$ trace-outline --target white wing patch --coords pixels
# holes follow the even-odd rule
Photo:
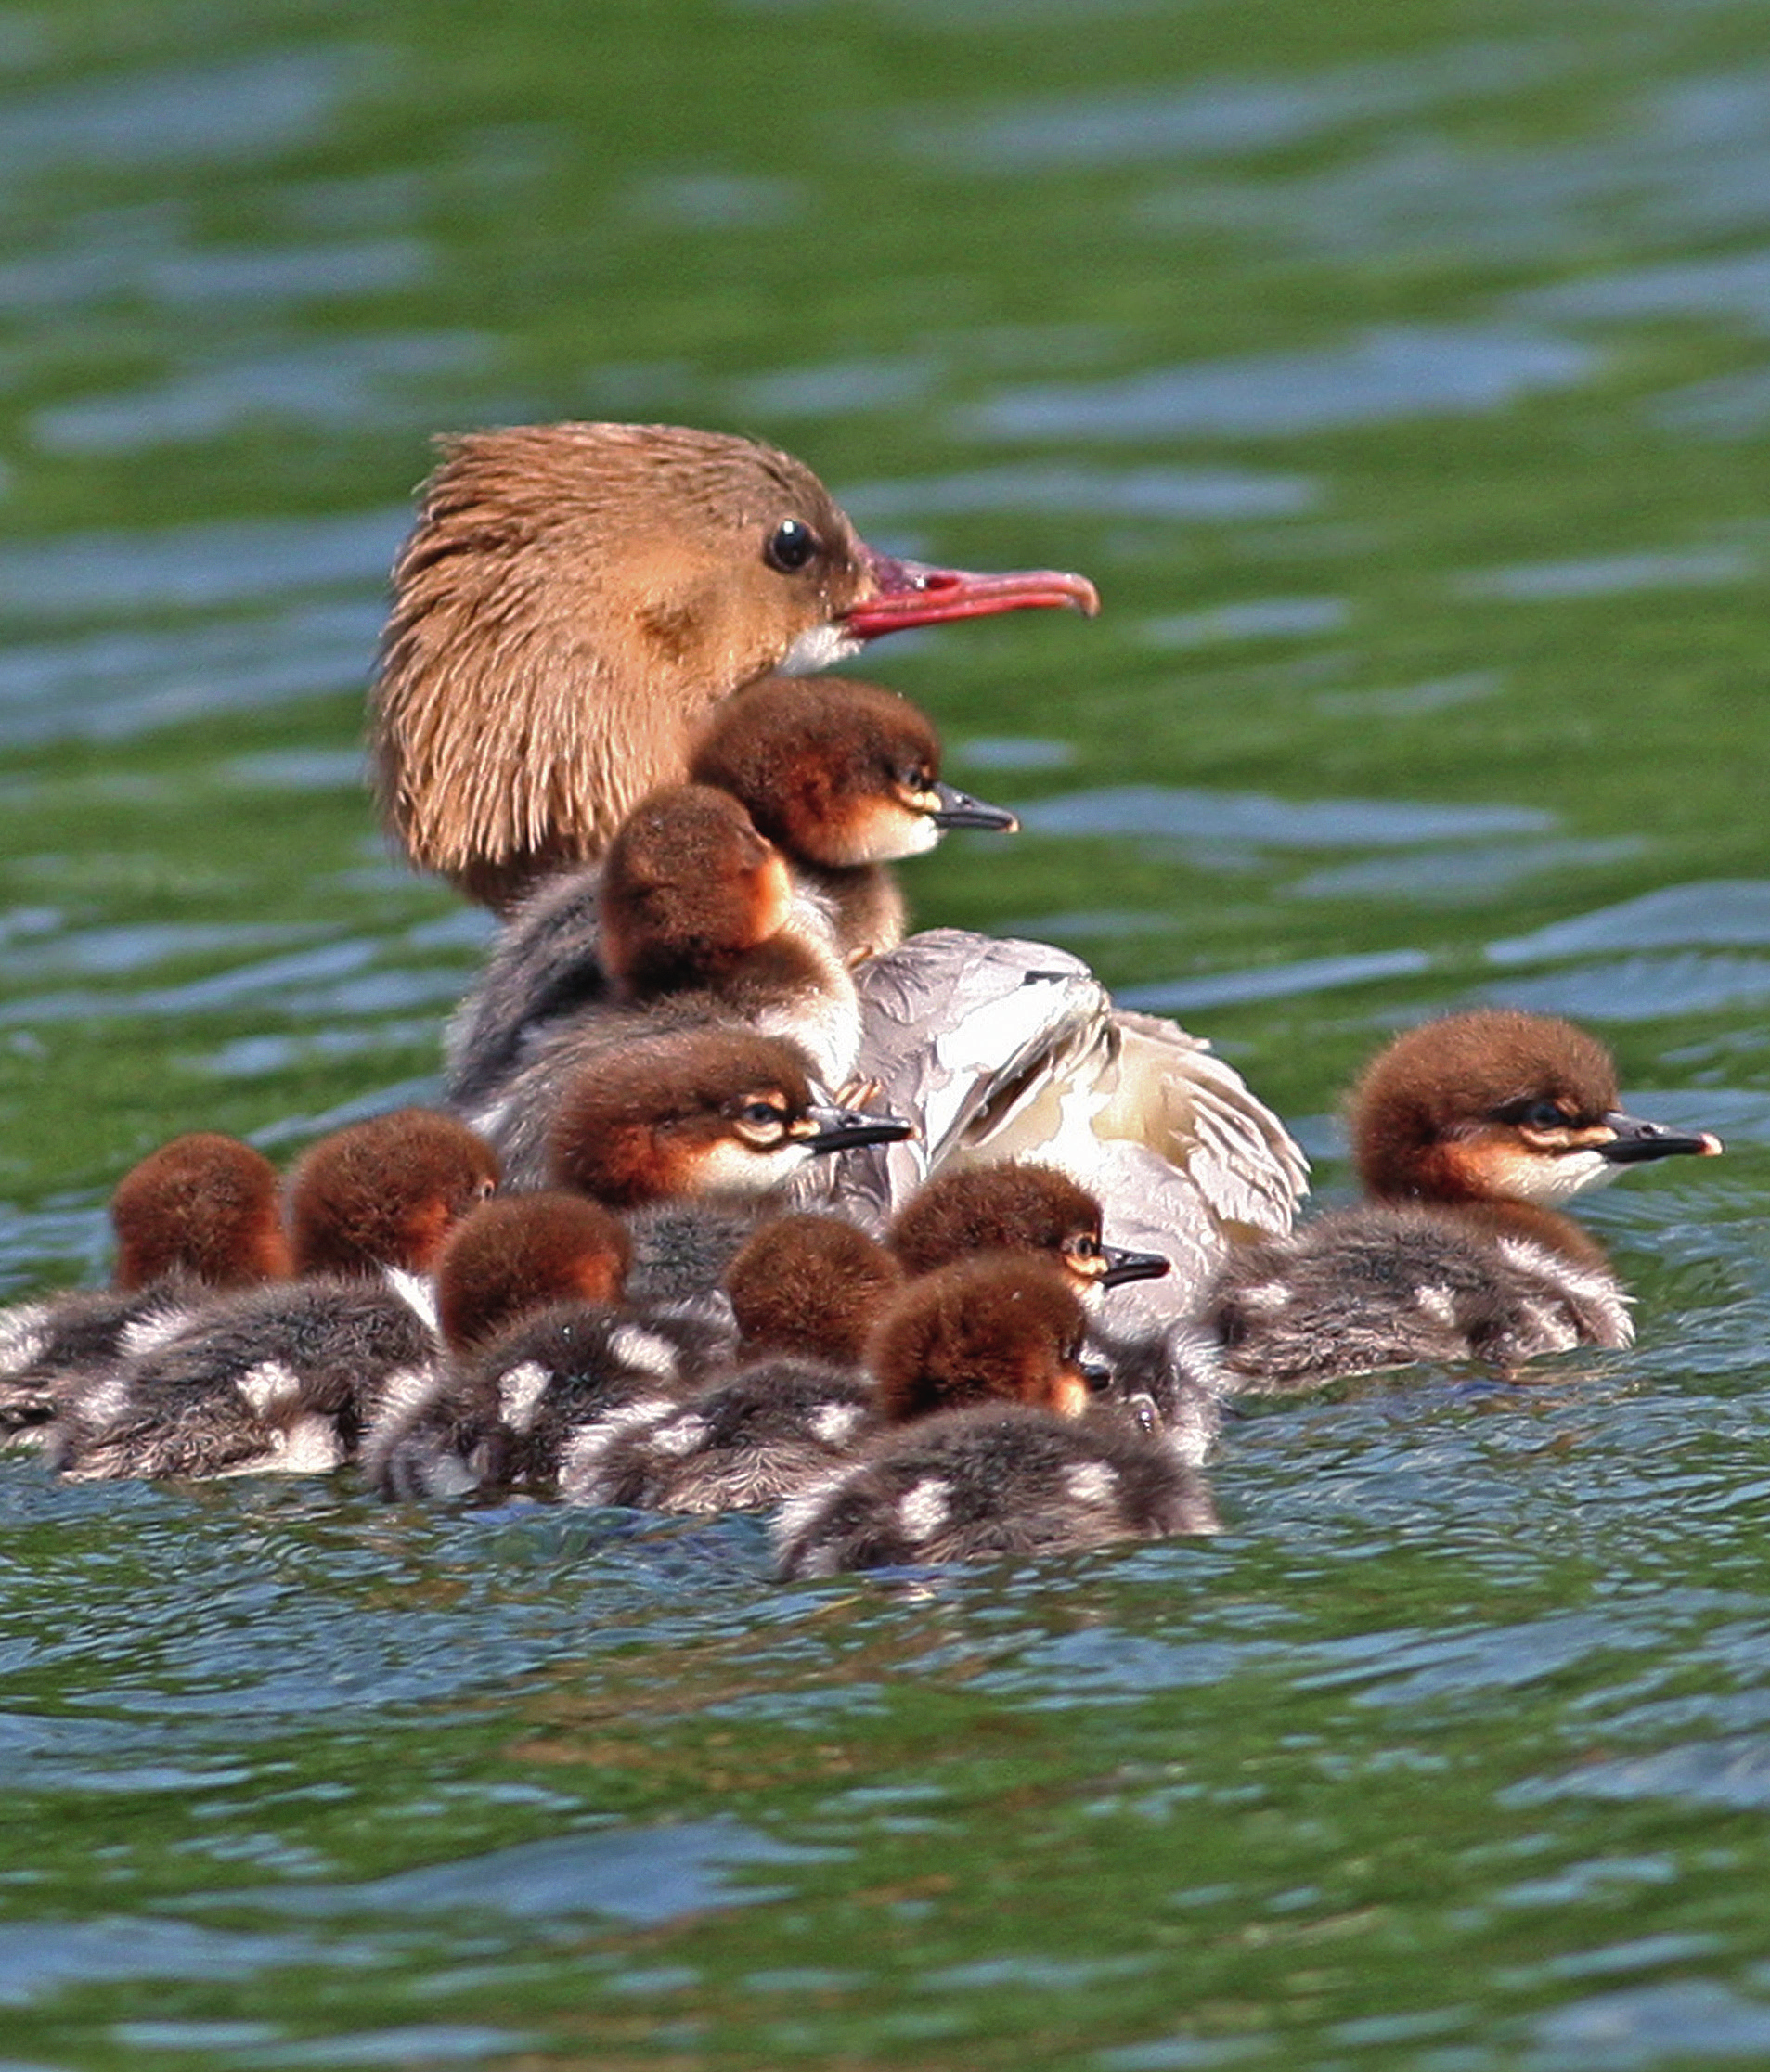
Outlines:
[[[946,1522],[950,1513],[950,1485],[941,1477],[926,1477],[913,1486],[900,1500],[898,1508],[899,1520],[905,1532],[913,1538],[924,1539],[933,1537]]]
[[[861,1405],[832,1403],[820,1407],[809,1421],[809,1428],[819,1441],[833,1448],[846,1445],[867,1414]]]
[[[527,1433],[535,1421],[550,1377],[549,1370],[538,1361],[529,1360],[512,1368],[500,1377],[498,1387],[499,1414],[504,1422],[519,1433]]]
[[[255,1413],[263,1417],[280,1402],[298,1399],[302,1385],[301,1379],[294,1371],[281,1362],[271,1360],[261,1362],[239,1376],[236,1383],[237,1389]]]
[[[1113,1502],[1118,1478],[1116,1472],[1103,1462],[1075,1464],[1064,1470],[1063,1480],[1066,1493],[1074,1502],[1090,1509],[1104,1509]]]
[[[677,1349],[666,1338],[631,1324],[618,1326],[609,1340],[611,1350],[627,1367],[665,1379],[673,1379],[678,1371]]]

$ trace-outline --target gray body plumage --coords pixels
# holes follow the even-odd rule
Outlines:
[[[1200,1321],[1218,1342],[1231,1388],[1249,1394],[1309,1389],[1337,1378],[1417,1362],[1479,1361],[1504,1368],[1583,1345],[1622,1347],[1634,1341],[1627,1297],[1616,1278],[1601,1264],[1576,1261],[1541,1242],[1451,1212],[1372,1205],[1323,1216],[1282,1242],[1250,1248],[1229,1260],[1203,1306]]]
[[[74,1291],[0,1311],[0,1441],[37,1442],[73,1378],[145,1352],[191,1324],[217,1297],[213,1289],[178,1276],[127,1293],[106,1290]]]
[[[771,1358],[750,1364],[671,1407],[626,1421],[593,1455],[584,1454],[571,1492],[575,1500],[671,1512],[709,1513],[767,1507],[850,1459],[879,1423],[874,1388],[860,1372],[802,1359]]]
[[[1059,1552],[1098,1546],[1118,1539],[1214,1532],[1219,1526],[1203,1481],[1165,1448],[1087,1423],[1068,1422],[1032,1409],[983,1407],[940,1414],[888,1434],[852,1465],[788,1500],[776,1524],[774,1538],[780,1575],[788,1577],[827,1576],[849,1570]]]
[[[394,1286],[351,1281],[316,1280],[229,1298],[154,1350],[71,1380],[45,1445],[52,1465],[71,1479],[196,1477],[268,1471],[324,1471],[349,1460],[385,1393],[402,1391],[433,1367],[441,1352],[433,1328]]]

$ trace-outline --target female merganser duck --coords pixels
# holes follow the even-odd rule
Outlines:
[[[769,1198],[814,1160],[900,1138],[910,1126],[891,1115],[835,1106],[817,1100],[800,1052],[792,1044],[741,1029],[708,1029],[665,1034],[627,1050],[595,1054],[562,1086],[546,1141],[547,1176],[551,1184],[580,1191],[628,1214],[637,1249],[631,1292],[641,1302],[692,1301],[717,1287],[736,1250],[769,1212]]]
[[[790,456],[743,438],[674,427],[572,422],[481,432],[448,444],[394,573],[395,599],[385,635],[374,718],[380,788],[388,822],[416,865],[448,876],[471,897],[505,909],[540,875],[597,856],[640,795],[685,776],[689,737],[721,699],[769,672],[802,673],[830,665],[885,632],[1043,605],[1098,611],[1094,587],[1077,575],[1047,572],[982,576],[891,560],[866,547],[817,478]]]
[[[879,1307],[901,1284],[902,1269],[880,1243],[838,1218],[799,1214],[763,1224],[732,1260],[724,1281],[740,1331],[735,1368],[678,1402],[636,1406],[586,1429],[577,1441],[567,1486],[577,1500],[670,1512],[713,1513],[767,1506],[846,1461],[882,1418],[877,1391],[860,1363]]]
[[[1202,1322],[1218,1339],[1233,1388],[1258,1393],[1307,1389],[1341,1376],[1414,1363],[1477,1360],[1505,1367],[1582,1345],[1623,1348],[1634,1341],[1628,1295],[1596,1242],[1558,1210],[1578,1192],[1613,1179],[1629,1165],[1677,1154],[1716,1155],[1723,1148],[1712,1134],[1681,1135],[1619,1111],[1614,1064],[1599,1042],[1567,1022],[1508,1010],[1479,1010],[1427,1023],[1401,1036],[1373,1062],[1350,1098],[1350,1137],[1368,1203],[1323,1216],[1282,1242],[1250,1248],[1227,1263],[1204,1306]]]
[[[338,1131],[309,1151],[291,1178],[288,1200],[297,1282],[220,1300],[161,1345],[71,1380],[46,1445],[52,1463],[71,1479],[215,1475],[266,1471],[325,1472],[348,1458],[383,1396],[408,1396],[440,1351],[427,1277],[448,1230],[497,1187],[497,1168],[491,1150],[461,1123],[442,1113],[407,1108]]]
[[[877,687],[846,679],[769,676],[718,706],[690,763],[692,779],[730,795],[784,859],[796,899],[791,914],[795,940],[811,933],[831,947],[843,971],[901,939],[904,907],[888,864],[929,850],[953,827],[1013,831],[1015,817],[942,781],[938,736],[912,703]],[[452,1022],[448,1038],[448,1099],[471,1119],[484,1112],[497,1090],[560,1023],[598,1016],[620,993],[618,981],[606,967],[620,946],[603,933],[635,900],[632,889],[615,890],[603,871],[590,868],[561,873],[526,898],[502,929],[476,986]],[[847,1044],[847,1066],[826,1073],[832,1086],[846,1080],[859,1039],[859,1011],[851,980],[839,994],[822,974],[801,989],[800,1022],[840,1004],[835,1037]],[[707,928],[705,895],[648,920],[652,941],[697,946]],[[758,897],[746,920],[754,932],[770,906]],[[632,833],[629,820],[610,853],[610,867]]]
[[[822,1084],[838,1087],[849,1081],[860,1037],[854,982],[831,936],[825,917],[797,899],[786,862],[733,798],[706,786],[665,788],[641,802],[615,836],[598,879],[598,947],[609,991],[607,1002],[559,1024],[490,1102],[476,1109],[472,1120],[499,1149],[510,1182],[520,1189],[540,1179],[542,1147],[566,1085],[605,1051],[646,1045],[663,1032],[723,1026],[744,1027],[795,1042]]]
[[[701,1372],[714,1350],[691,1328],[673,1319],[635,1317],[621,1307],[633,1248],[620,1218],[580,1194],[545,1191],[489,1202],[461,1224],[437,1263],[438,1312],[450,1357],[400,1401],[388,1400],[361,1447],[365,1479],[390,1498],[456,1497],[511,1486],[550,1487],[576,1418],[670,1404],[678,1384]]]
[[[118,1251],[110,1290],[71,1292],[0,1311],[0,1431],[7,1434],[39,1426],[55,1414],[58,1388],[68,1375],[149,1347],[179,1329],[216,1293],[288,1279],[294,1268],[281,1216],[279,1177],[271,1163],[253,1148],[221,1133],[195,1132],[176,1138],[139,1161],[116,1186],[109,1206]]]
[[[1217,1529],[1203,1483],[1170,1452],[1115,1425],[1079,1422],[1102,1386],[1102,1375],[1082,1361],[1083,1306],[1052,1272],[1034,1261],[997,1254],[949,1268],[911,1283],[876,1332],[869,1357],[889,1414],[905,1426],[876,1440],[858,1461],[788,1499],[776,1525],[775,1545],[782,1577],[824,1576],[844,1570],[1079,1549],[1122,1538]]]

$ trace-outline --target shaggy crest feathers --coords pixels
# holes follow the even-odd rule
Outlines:
[[[1068,1415],[1080,1414],[1090,1389],[1079,1362],[1085,1316],[1079,1299],[1040,1262],[996,1255],[948,1267],[914,1281],[902,1292],[869,1339],[867,1364],[878,1383],[888,1417],[898,1422],[996,1398],[1016,1400]]]
[[[264,1154],[233,1138],[214,1132],[192,1132],[161,1145],[127,1172],[113,1191],[109,1211],[119,1245],[111,1286],[120,1293],[132,1293],[171,1274],[187,1276],[213,1288],[226,1289],[288,1278],[292,1270],[291,1251],[280,1219],[278,1175]]]
[[[852,527],[815,475],[788,455],[743,438],[673,427],[568,422],[485,431],[446,443],[394,572],[394,603],[383,637],[373,727],[382,813],[416,864],[451,877],[469,895],[503,907],[548,869],[598,856],[635,798],[682,774],[687,727],[730,691],[782,662],[803,633],[835,621],[873,586]],[[796,570],[772,567],[764,556],[774,532],[788,519],[808,527],[819,550]]]
[[[510,1326],[528,1310],[574,1298],[606,1306],[620,1303],[632,1256],[632,1241],[622,1222],[600,1204],[580,1194],[550,1191],[488,1200],[459,1225],[442,1248],[436,1269],[439,1320],[445,1339],[455,1350],[472,1349]]]
[[[499,1177],[497,1157],[482,1138],[451,1115],[407,1107],[341,1129],[316,1144],[300,1162],[289,1184],[288,1202],[297,1270],[362,1276],[388,1265],[426,1272],[453,1225],[496,1190]]]
[[[782,1355],[846,1365],[859,1364],[881,1304],[902,1285],[902,1270],[884,1245],[840,1217],[807,1214],[779,1218],[763,1225],[739,1251],[725,1273],[725,1285],[738,1323],[743,1358]]]
[[[1102,1205],[1093,1194],[1056,1168],[1030,1163],[1004,1163],[937,1174],[914,1195],[890,1225],[888,1242],[910,1275],[927,1273],[975,1254],[990,1250],[1049,1253],[1059,1262],[1066,1244],[1079,1233],[1099,1240],[1102,1224]]]
[[[1614,1066],[1603,1045],[1569,1022],[1514,1010],[1492,1010],[1453,1016],[1425,1023],[1401,1036],[1373,1061],[1352,1091],[1347,1108],[1356,1165],[1368,1192],[1382,1200],[1466,1201],[1474,1193],[1453,1152],[1444,1151],[1521,1103],[1542,1100],[1560,1105],[1574,1126],[1593,1126],[1618,1105]]]

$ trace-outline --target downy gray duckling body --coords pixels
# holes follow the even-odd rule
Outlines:
[[[1254,1394],[1303,1390],[1346,1375],[1420,1362],[1478,1361],[1505,1369],[1583,1345],[1621,1348],[1634,1341],[1628,1294],[1596,1242],[1560,1211],[1562,1203],[1638,1164],[1677,1154],[1714,1155],[1723,1147],[1711,1134],[1678,1134],[1620,1111],[1614,1065],[1604,1047],[1570,1023],[1497,1009],[1451,1016],[1407,1032],[1375,1059],[1350,1098],[1350,1137],[1367,1203],[1317,1218],[1284,1242],[1249,1249],[1227,1264],[1201,1311],[1234,1388]]]
[[[206,1309],[184,1329],[134,1358],[101,1364],[71,1379],[45,1445],[51,1462],[71,1480],[215,1475],[265,1471],[324,1472],[348,1459],[384,1394],[408,1393],[439,1355],[426,1277],[450,1228],[496,1188],[498,1168],[489,1147],[451,1116],[408,1108],[336,1132],[311,1149],[291,1176],[288,1196],[296,1282],[233,1296]]]

